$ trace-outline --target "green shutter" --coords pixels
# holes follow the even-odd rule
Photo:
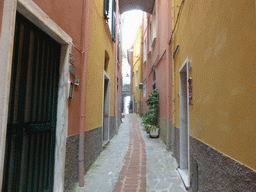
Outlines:
[[[115,0],[113,0],[112,7],[112,37],[113,41],[115,41],[115,37],[116,23],[116,4]]]
[[[103,8],[104,13],[104,17],[107,21],[109,18],[108,16],[109,12],[109,0],[104,0],[104,10]]]

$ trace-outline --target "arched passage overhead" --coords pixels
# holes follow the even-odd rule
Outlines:
[[[119,0],[119,6],[120,12],[121,14],[127,11],[134,9],[139,9],[148,13],[152,14],[155,1],[156,0]]]

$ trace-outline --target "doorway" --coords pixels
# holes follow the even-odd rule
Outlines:
[[[104,71],[104,85],[103,102],[103,147],[109,140],[109,131],[110,115],[109,111],[110,107],[109,108],[110,102],[109,104],[110,98],[110,81],[108,76]]]
[[[188,63],[187,59],[181,68],[180,67],[179,76],[179,86],[180,90],[179,94],[180,100],[180,114],[179,118],[180,126],[180,167],[178,170],[187,189],[190,185],[190,166],[189,145],[189,115],[188,84]]]
[[[25,18],[21,14],[17,13],[16,19],[12,68],[9,105],[6,144],[4,170],[2,191],[53,191],[54,164],[55,150],[55,144],[57,113],[58,90],[60,59],[60,53],[61,45]]]

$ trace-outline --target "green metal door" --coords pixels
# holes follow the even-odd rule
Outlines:
[[[24,192],[37,191],[53,191],[54,156],[55,146],[55,137],[56,121],[59,73],[60,51],[60,45],[20,14],[17,12],[16,21],[15,34],[10,94],[7,131],[3,186],[2,191],[7,192],[26,191]]]

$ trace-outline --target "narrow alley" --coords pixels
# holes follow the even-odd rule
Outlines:
[[[136,191],[158,192],[166,191],[177,192],[185,192],[186,190],[177,170],[178,165],[171,152],[166,150],[165,144],[158,138],[150,138],[149,136],[141,125],[141,118],[134,114],[126,114],[119,129],[119,133],[111,140],[107,146],[101,153],[97,159],[92,165],[85,176],[85,186],[82,188],[77,188],[76,192],[113,192],[121,192],[125,191],[130,192]]]
[[[32,0],[0,0],[0,192],[131,192],[135,191],[158,192],[256,192],[256,82],[256,0],[235,1],[230,0]]]

